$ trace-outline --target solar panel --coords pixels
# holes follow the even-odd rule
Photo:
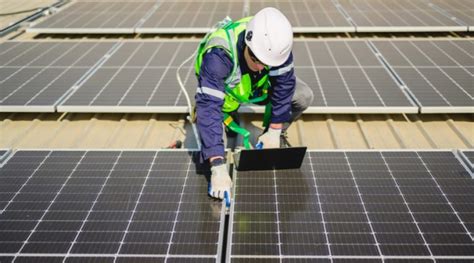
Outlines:
[[[233,19],[237,20],[244,17],[244,1],[215,1],[166,1],[160,2],[158,8],[152,12],[143,24],[136,27],[136,33],[207,33],[211,27],[228,16]]]
[[[474,100],[473,102],[474,91],[472,87],[474,69],[472,52],[474,45],[472,41],[468,40],[395,40],[393,41],[371,41],[380,52],[389,65],[416,99],[421,107],[421,113],[449,112],[468,113],[474,112]]]
[[[187,112],[185,97],[176,82],[176,68],[196,50],[197,41],[161,41],[139,42],[120,42],[120,47],[77,88],[75,92],[56,109],[61,112]],[[418,111],[389,72],[379,60],[365,41],[298,41],[294,44],[294,51],[297,76],[311,87],[315,95],[314,102],[306,113],[378,112],[392,113],[399,112],[414,113]],[[180,72],[189,94],[193,96],[197,84],[192,65],[190,62]],[[247,106],[241,111],[260,112],[264,110],[262,106]]]
[[[472,15],[474,11],[474,6],[472,1],[468,0],[453,0],[449,1],[437,0],[429,0],[430,4],[435,8],[447,13],[450,17],[455,19],[457,22],[468,26],[468,31],[472,31],[474,27],[474,19]]]
[[[451,31],[467,31],[467,26],[459,24],[444,13],[431,7],[426,1],[418,1],[402,0],[396,1],[374,0],[363,0],[359,1],[345,0],[337,0],[355,25],[357,32],[415,32],[442,31],[446,32]]]
[[[147,15],[159,6],[155,2],[145,1],[141,2],[133,1],[112,2],[108,1],[98,1],[96,2],[79,2],[73,3],[62,9],[55,14],[41,22],[27,29],[27,32],[38,33],[64,33],[68,34],[79,33],[134,33],[135,27],[140,24]]]
[[[252,15],[265,7],[275,7],[284,13],[289,20],[293,27],[294,32],[310,32],[314,33],[323,32],[355,32],[355,28],[345,17],[342,11],[341,12],[332,0],[309,0],[287,1],[275,0],[277,1],[260,0],[258,1],[249,1],[249,14]]]
[[[0,102],[0,112],[16,111],[55,112],[54,107],[63,96],[68,93],[78,80],[96,63],[101,59],[114,44],[110,42],[77,42],[33,41],[19,42],[13,41],[0,44],[0,87],[1,91]]]
[[[383,65],[366,41],[319,40],[315,41],[295,41],[294,46],[295,71],[297,76],[312,88],[315,96],[313,103],[307,112],[314,113],[326,112],[331,113],[351,113],[358,112],[362,113],[399,112],[417,112],[417,107],[413,105],[392,75]]]
[[[452,152],[446,151],[311,151],[307,155],[301,170],[246,172],[234,173],[234,200],[230,216],[227,251],[228,262],[353,262],[358,259],[362,262],[406,262],[410,259],[415,262],[452,261],[457,259],[463,262],[474,259],[474,243],[473,239],[474,221],[474,182],[469,173]]]
[[[178,66],[188,57],[194,53],[198,45],[197,41],[179,41],[141,42],[121,42],[120,46],[114,54],[98,68],[94,72],[62,105],[58,106],[58,111],[71,112],[77,111],[86,112],[188,112],[185,99],[176,79],[176,71]],[[191,63],[179,71],[191,97],[194,93],[197,83],[194,73],[194,69]]]
[[[208,169],[194,163],[195,152],[189,151],[42,151],[18,151],[0,170],[0,261],[57,262],[155,262],[220,262],[223,227],[224,209],[220,202],[212,202],[206,194]]]

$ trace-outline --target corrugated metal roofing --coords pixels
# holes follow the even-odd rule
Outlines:
[[[190,124],[185,123],[183,114],[52,114],[48,113],[38,114],[17,113],[11,114],[2,113],[0,123],[0,148],[162,148],[166,147],[176,140],[183,140],[185,148],[195,148],[196,145]],[[447,115],[440,114],[432,115],[346,115],[305,115],[288,130],[290,143],[297,145],[305,145],[311,149],[393,149],[472,148],[474,143],[474,127],[473,116],[469,114]],[[261,132],[261,115],[242,115],[243,126],[251,131],[255,139]]]

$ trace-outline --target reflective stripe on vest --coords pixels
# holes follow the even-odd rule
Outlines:
[[[196,91],[198,93],[202,94],[206,94],[220,99],[224,99],[225,95],[225,93],[221,91],[217,90],[207,87],[198,87]]]

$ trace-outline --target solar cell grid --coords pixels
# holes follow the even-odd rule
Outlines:
[[[279,9],[286,15],[293,27],[294,32],[354,32],[355,29],[350,22],[346,19],[342,13],[331,0],[314,0],[310,1],[306,0],[290,1],[274,1],[263,0],[259,1],[249,1],[249,14],[251,15],[255,14],[260,10],[266,7],[274,7]]]
[[[356,1],[344,0],[336,0],[347,13],[350,18],[355,25],[357,32],[415,32],[419,31],[423,32],[436,31],[467,31],[467,26],[460,25],[454,21],[448,16],[431,7],[428,2],[422,1],[411,1],[407,0],[397,1],[369,0]]]
[[[58,111],[104,112],[186,112],[186,101],[176,81],[176,69],[187,57],[195,52],[197,41],[163,41],[137,42],[133,41],[120,43],[120,47],[99,67],[79,87],[67,100],[57,107]],[[295,41],[294,52],[297,78],[312,87],[315,98],[307,112],[417,112],[417,107],[412,104],[389,72],[382,64],[365,41]],[[194,94],[197,83],[190,63],[182,68],[180,74],[190,95]],[[244,110],[261,111],[263,107],[251,105]]]
[[[148,1],[140,2],[133,1],[131,2],[124,1],[120,2],[100,1],[95,2],[82,2],[72,3],[54,15],[34,26],[29,28],[28,31],[38,33],[81,33],[134,33],[135,27],[142,22],[149,12],[157,7],[156,3]]]
[[[103,64],[81,85],[77,91],[58,107],[59,111],[96,111],[103,112],[112,111],[128,112],[141,111],[182,112],[186,111],[185,100],[181,90],[177,84],[176,75],[177,67],[189,56],[195,51],[197,43],[193,41],[173,42],[129,42],[121,43],[117,51]],[[196,81],[191,63],[181,69],[180,73],[182,77],[189,94],[195,94]]]
[[[314,112],[416,112],[416,108],[409,100],[390,73],[377,58],[366,41],[295,41],[294,46],[295,71],[297,76],[311,87],[315,96],[313,103],[308,111]]]
[[[474,244],[472,234],[474,210],[470,201],[474,196],[474,181],[451,151],[421,152],[336,151],[330,152],[310,151],[301,170],[254,172],[239,172],[234,176],[235,188],[234,204],[232,208],[228,244],[228,258],[232,262],[311,262],[318,260],[333,262],[353,262],[354,257],[360,257],[363,262],[370,258],[375,261],[405,262],[411,257],[417,257],[417,262],[425,260],[432,262],[444,257],[447,261],[450,257],[472,261]]]
[[[136,33],[206,33],[215,24],[228,16],[235,20],[244,17],[244,1],[166,1],[160,3],[158,8],[147,18],[145,22],[136,28]]]
[[[197,41],[179,41],[77,42],[33,42],[8,42],[0,45],[0,54],[3,64],[0,69],[2,93],[1,111],[54,111],[59,103],[57,111],[112,112],[186,112],[185,98],[176,82],[176,70],[180,63],[195,51]],[[474,69],[471,64],[472,56],[469,52],[473,42],[466,40],[427,40],[357,41],[306,40],[294,42],[295,69],[298,79],[308,84],[316,97],[307,112],[417,112],[418,108],[407,97],[405,90],[422,106],[422,112],[472,112],[472,90],[470,86]],[[190,94],[194,94],[196,82],[190,62],[182,68],[180,73]],[[390,67],[402,84],[387,70],[386,65]],[[259,111],[261,107],[251,106],[249,111]],[[381,56],[386,64],[382,64]]]
[[[179,151],[18,151],[0,170],[0,205],[0,257],[10,257],[6,262],[36,261],[43,256],[53,257],[62,262],[88,260],[104,262],[134,262],[142,260],[170,262],[179,261],[184,258],[201,258],[202,262],[218,262],[220,255],[224,211],[219,203],[210,202],[205,191],[207,184],[206,175],[209,169],[193,163],[194,152]]]
[[[448,15],[455,18],[459,22],[465,25],[469,26],[469,31],[472,31],[474,24],[474,20],[472,14],[474,11],[474,6],[472,1],[466,0],[454,0],[450,1],[436,0],[429,0],[430,4],[433,4],[435,8],[439,8],[443,11],[447,12]]]
[[[62,96],[64,96],[73,86],[113,45],[113,43],[85,42],[11,42],[0,44],[0,59],[1,63],[0,74],[0,89],[2,90],[0,104],[1,111],[44,111],[55,112],[54,106]]]
[[[294,1],[276,0],[264,0],[247,2],[239,0],[234,1],[115,1],[80,1],[70,5],[53,16],[38,24],[28,28],[28,32],[45,33],[198,33],[205,33],[217,22],[228,16],[235,19],[254,14],[259,10],[267,6],[277,7],[285,13],[294,27],[294,32],[381,32],[394,31],[398,32],[457,31],[467,31],[472,19],[468,14],[473,5],[464,0],[450,1],[448,5],[445,1],[395,1],[367,0],[356,2],[345,0],[317,0],[313,1],[303,0]]]
[[[451,41],[451,40],[428,41],[424,40],[402,40],[398,41],[371,41],[379,51],[390,66],[416,98],[421,105],[421,112],[473,112],[473,100],[474,92],[472,88],[474,68],[472,64],[473,55],[469,52],[474,46],[472,41],[466,40]]]

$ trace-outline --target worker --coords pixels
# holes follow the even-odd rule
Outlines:
[[[270,106],[269,122],[264,132],[257,140],[264,148],[279,148],[285,140],[286,130],[291,123],[298,118],[311,103],[313,99],[312,90],[304,83],[295,79],[292,50],[293,42],[293,34],[291,25],[287,18],[277,9],[269,7],[261,10],[255,16],[246,18],[233,22],[228,22],[206,37],[201,43],[198,49],[195,66],[198,80],[198,85],[195,97],[196,107],[195,118],[201,142],[201,161],[209,161],[211,168],[211,176],[209,190],[209,195],[215,198],[222,199],[231,195],[232,182],[224,159],[224,127],[228,127],[230,122],[238,121],[237,111],[241,103],[246,103],[250,102]]]

